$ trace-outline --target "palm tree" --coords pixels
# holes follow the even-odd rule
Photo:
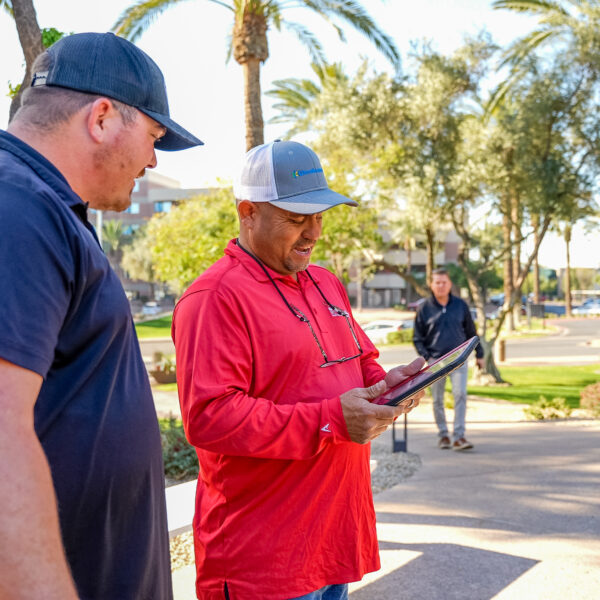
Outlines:
[[[538,17],[538,25],[534,30],[512,43],[505,52],[500,67],[510,66],[510,75],[498,88],[492,96],[487,110],[491,113],[508,91],[521,77],[528,59],[539,49],[559,41],[564,41],[573,52],[574,60],[586,65],[597,74],[600,70],[600,0],[495,0],[492,6],[496,9],[506,9]]]
[[[122,221],[117,220],[105,220],[102,226],[102,234],[103,246],[106,251],[110,262],[116,271],[119,263],[119,251],[125,239]]]
[[[351,0],[209,0],[232,12],[233,22],[229,54],[242,66],[244,77],[246,132],[246,147],[249,149],[264,142],[260,81],[260,68],[269,56],[267,33],[270,27],[280,30],[284,27],[293,32],[308,49],[314,62],[324,63],[324,54],[319,42],[310,31],[300,24],[284,20],[282,13],[287,9],[301,6],[316,12],[333,26],[342,41],[344,37],[342,29],[332,19],[346,22],[359,32],[367,36],[382,53],[396,66],[399,62],[399,53],[390,37],[381,31],[359,2]],[[114,32],[132,41],[137,40],[159,14],[172,6],[179,4],[184,0],[139,0],[136,4],[125,9],[114,26]]]
[[[31,80],[31,68],[35,59],[44,49],[42,38],[42,32],[39,27],[36,12],[33,4],[33,0],[0,0],[0,9],[4,9],[10,15],[14,18],[20,43],[24,54],[26,69],[23,81],[13,95],[9,112],[9,122],[13,117],[20,105],[20,100],[22,91]]]

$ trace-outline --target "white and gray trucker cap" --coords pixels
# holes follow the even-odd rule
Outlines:
[[[335,192],[328,187],[319,158],[313,150],[298,142],[277,140],[270,143],[257,146],[248,151],[245,156],[239,174],[234,183],[233,190],[236,199],[254,202],[268,202],[282,209],[295,213],[308,215],[325,211],[340,204],[346,204],[350,206],[358,206],[357,202]]]

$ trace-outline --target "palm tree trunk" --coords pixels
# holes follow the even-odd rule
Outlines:
[[[264,143],[264,125],[261,102],[260,73],[260,68],[261,60],[254,58],[250,58],[242,65],[244,76],[244,82],[246,134],[246,151],[254,147]]]
[[[9,122],[11,121],[20,106],[22,92],[29,86],[32,76],[31,68],[35,59],[44,49],[42,42],[42,35],[39,27],[35,10],[32,0],[12,0],[12,4],[15,22],[20,43],[24,53],[26,69],[25,75],[18,92],[12,99],[9,111]]]

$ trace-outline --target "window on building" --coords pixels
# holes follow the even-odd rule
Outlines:
[[[124,228],[123,231],[125,235],[131,235],[133,234],[139,229],[140,225],[138,224],[133,224]]]
[[[126,213],[133,214],[139,214],[140,210],[140,203],[138,202],[132,202],[129,207],[125,210]]]
[[[163,201],[159,202],[155,202],[154,205],[154,211],[157,213],[166,213],[170,211],[171,210],[172,202],[168,201]]]

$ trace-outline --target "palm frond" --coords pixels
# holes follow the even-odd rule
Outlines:
[[[515,87],[516,83],[520,80],[522,73],[521,69],[516,69],[511,72],[508,78],[498,85],[496,89],[492,93],[488,101],[485,106],[485,120],[487,121],[491,116],[496,114],[499,108],[503,103],[510,90]]]
[[[495,0],[491,6],[495,9],[507,9],[519,12],[541,15],[546,15],[552,12],[565,16],[569,16],[569,14],[559,3],[548,0]]]
[[[319,87],[310,80],[302,80],[291,78],[288,79],[273,81],[274,89],[267,91],[266,95],[280,100],[282,104],[276,106],[280,108],[284,105],[286,108],[301,109],[307,109],[310,105],[312,101],[321,91]]]
[[[226,37],[226,56],[225,63],[228,64],[233,54],[233,33],[231,30],[228,35]]]
[[[509,46],[503,54],[499,66],[501,68],[506,65],[517,66],[529,55],[539,47],[543,43],[550,38],[559,36],[561,32],[548,28],[535,30],[518,39]]]
[[[10,0],[0,0],[0,9],[4,9],[12,18],[14,18],[14,14],[12,6],[12,1]]]
[[[140,0],[135,4],[125,9],[113,26],[112,31],[121,36],[133,42],[139,39],[141,36],[156,19],[166,10],[177,4],[181,3],[185,0]],[[233,11],[231,6],[220,0],[207,0],[223,7]]]
[[[333,25],[331,17],[345,21],[360,33],[366,36],[375,46],[395,67],[399,67],[400,61],[400,55],[392,39],[379,28],[371,17],[359,3],[353,0],[303,0],[301,4],[313,10]]]
[[[294,22],[284,21],[284,26],[295,33],[300,41],[308,50],[310,54],[312,62],[325,63],[325,56],[321,45],[313,33],[301,25]]]

